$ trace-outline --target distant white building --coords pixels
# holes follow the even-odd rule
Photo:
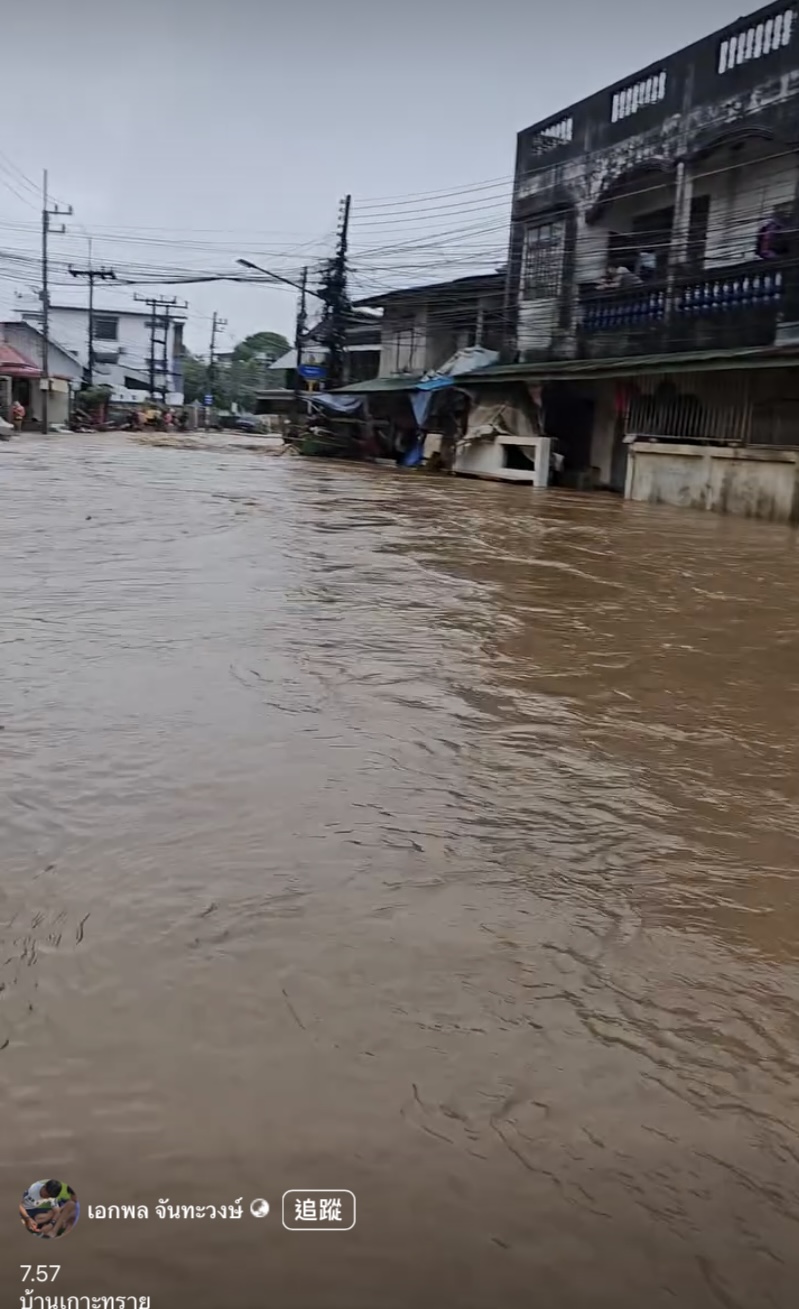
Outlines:
[[[95,305],[93,339],[94,367],[94,384],[111,386],[113,400],[119,402],[143,403],[150,395],[151,313],[147,308],[136,309],[111,305],[104,301]],[[168,326],[160,316],[156,324],[155,368],[154,377],[155,389],[158,395],[165,386],[167,402],[171,405],[183,405],[183,324],[170,318]],[[89,318],[88,305],[52,304],[50,308],[50,337],[78,359],[84,369],[88,367],[88,336]],[[20,308],[21,320],[40,328],[42,319],[41,306]],[[166,375],[163,367],[166,353]]]

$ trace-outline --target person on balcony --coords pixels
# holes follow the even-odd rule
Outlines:
[[[641,285],[643,279],[624,265],[611,264],[598,284],[598,289],[621,289]]]
[[[775,259],[787,257],[788,252],[788,232],[781,218],[775,215],[762,225],[758,233],[756,245],[756,256],[761,259]]]
[[[657,254],[652,250],[641,250],[638,255],[636,266],[636,271],[642,282],[652,282],[657,276]]]

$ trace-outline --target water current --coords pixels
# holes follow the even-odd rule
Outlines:
[[[60,1294],[151,1295],[153,1309],[583,1309],[792,1307],[799,1268],[799,550],[793,530],[669,508],[266,455],[222,445],[204,451],[151,447],[118,436],[23,439],[0,448],[0,1135],[0,1279],[4,1305],[18,1303],[20,1263],[61,1262]],[[28,1182],[55,1175],[73,1184],[83,1207],[78,1228],[60,1243],[35,1242],[18,1222],[17,1203]],[[293,1234],[280,1226],[281,1193],[297,1187],[352,1189],[358,1222],[349,1233]],[[267,1198],[268,1219],[159,1221],[155,1204],[227,1204]],[[91,1221],[87,1204],[148,1204],[149,1221]]]

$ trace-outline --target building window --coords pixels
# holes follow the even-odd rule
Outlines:
[[[396,317],[391,325],[393,333],[393,351],[392,372],[399,373],[411,371],[414,360],[416,344],[415,321],[414,315],[403,315]]]
[[[562,221],[552,221],[528,227],[525,233],[522,266],[522,294],[524,299],[545,298],[555,298],[560,290],[564,248],[564,226]]]
[[[117,316],[111,315],[99,314],[94,316],[93,330],[93,335],[96,340],[109,341],[118,341],[118,334],[119,320]]]

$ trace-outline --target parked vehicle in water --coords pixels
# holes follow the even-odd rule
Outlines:
[[[218,424],[221,429],[255,434],[262,431],[262,425],[260,420],[257,416],[245,414],[226,414],[219,417]]]

